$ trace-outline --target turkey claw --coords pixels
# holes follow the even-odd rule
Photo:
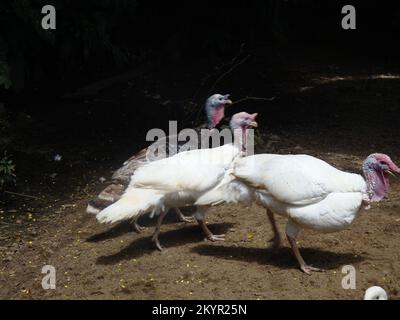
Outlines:
[[[301,270],[307,274],[311,274],[312,271],[319,272],[324,272],[324,270],[319,268],[313,267],[309,265],[304,265],[300,267]]]
[[[189,223],[191,223],[195,221],[195,218],[192,216],[186,217],[188,216],[182,216],[180,218],[179,216],[179,220],[182,222]]]
[[[145,231],[145,227],[140,226],[135,220],[132,224],[132,229],[138,233],[141,233],[144,229]]]
[[[206,238],[209,240],[214,242],[217,241],[225,241],[225,234],[217,235],[212,235],[214,234],[210,235]]]

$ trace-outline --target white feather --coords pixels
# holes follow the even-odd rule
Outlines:
[[[129,188],[119,200],[98,213],[96,217],[99,222],[104,223],[112,223],[123,220],[133,218],[139,215],[149,212],[155,211],[159,209],[163,205],[159,201],[163,194],[158,190],[145,189],[133,188]]]
[[[269,208],[276,213],[288,217],[292,222],[292,228],[308,228],[324,232],[331,232],[341,230],[349,226],[357,216],[366,190],[366,183],[361,175],[340,171],[324,161],[308,155],[283,155],[261,154],[238,159],[234,164],[229,180],[216,191],[200,197],[196,204],[206,205],[224,202],[247,202],[253,199],[262,206]]]
[[[110,223],[122,220],[129,219],[151,212],[157,212],[163,208],[180,207],[188,205],[193,205],[197,198],[216,186],[225,176],[231,166],[232,161],[241,155],[238,148],[232,144],[228,144],[221,147],[209,149],[203,149],[195,150],[179,153],[171,157],[150,163],[137,169],[131,180],[130,184],[126,191],[119,201],[108,207],[97,215],[97,219],[101,222]]]

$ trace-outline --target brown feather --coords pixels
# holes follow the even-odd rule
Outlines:
[[[133,156],[124,162],[123,166],[114,172],[111,179],[112,180],[111,184],[101,191],[97,197],[89,201],[86,211],[87,213],[96,214],[110,205],[119,200],[125,191],[129,184],[130,178],[134,173],[136,169],[143,165],[147,162],[146,155],[147,148],[141,150]]]

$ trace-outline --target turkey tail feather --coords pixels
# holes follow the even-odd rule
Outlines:
[[[121,198],[126,188],[126,186],[122,184],[116,183],[115,182],[105,188],[98,196],[90,201],[87,207],[86,212],[92,214],[96,214]]]
[[[147,162],[147,149],[142,149],[137,153],[126,161],[125,162],[122,167],[115,171],[111,179],[112,183],[101,192],[97,197],[93,199],[89,202],[87,207],[86,212],[92,214],[97,214],[120,199],[126,190],[130,180],[130,177],[135,173],[136,169],[143,165]]]
[[[162,195],[159,191],[150,189],[129,188],[119,200],[98,213],[96,217],[99,222],[104,223],[113,223],[119,221],[135,218],[141,215],[159,210],[161,207],[160,200]]]

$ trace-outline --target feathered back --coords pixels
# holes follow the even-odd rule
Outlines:
[[[366,188],[366,184],[362,176],[355,174],[342,171],[337,169],[320,159],[307,155],[279,155],[261,154],[244,158],[237,161],[234,171],[235,177],[256,189],[264,189],[276,199],[281,202],[293,205],[304,205],[314,203],[324,198],[329,194],[333,192],[365,192]]]

